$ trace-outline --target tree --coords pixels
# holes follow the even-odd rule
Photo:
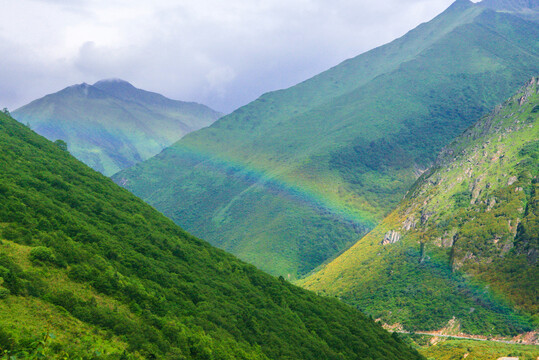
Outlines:
[[[8,116],[11,117],[9,110],[8,111],[7,107],[4,107],[2,110],[3,113]]]
[[[67,151],[68,151],[68,146],[66,142],[60,139],[57,140],[53,142],[62,150]]]

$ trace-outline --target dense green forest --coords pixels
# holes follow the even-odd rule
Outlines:
[[[291,88],[265,94],[255,101],[218,120],[210,127],[191,133],[155,157],[115,175],[114,180],[151,204],[188,231],[274,275],[300,277],[348,248],[382,220],[398,203],[420,174],[433,164],[439,151],[481,116],[513,94],[522,83],[539,72],[539,24],[525,20],[505,10],[497,12],[465,0],[459,0],[430,22],[422,24],[397,40],[348,60]]]
[[[538,210],[539,192],[539,78],[534,78],[515,95],[468,129],[440,153],[435,166],[424,174],[414,185],[398,207],[383,222],[346,252],[304,280],[303,286],[331,295],[336,295],[386,323],[398,324],[409,330],[436,330],[442,328],[452,319],[458,323],[458,331],[475,334],[513,336],[539,327],[537,292],[539,288],[539,214]]]
[[[0,348],[4,358],[111,359],[384,359],[421,359],[420,355],[355,309],[334,299],[323,298],[293,285],[281,278],[277,279],[190,235],[145,203],[73,158],[65,149],[43,138],[5,114],[0,114]]]

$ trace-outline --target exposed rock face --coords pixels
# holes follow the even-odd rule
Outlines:
[[[399,241],[401,237],[401,234],[398,232],[391,230],[385,234],[384,238],[381,243],[383,245],[391,244],[395,243]]]
[[[517,180],[517,177],[515,176],[513,176],[509,178],[507,184],[509,186],[513,185]]]
[[[412,216],[410,217],[408,217],[403,223],[403,229],[407,231],[411,230],[409,229],[414,229],[416,228],[417,220]]]
[[[425,225],[431,216],[435,214],[432,212],[423,212],[421,216],[421,225]]]
[[[470,190],[472,194],[472,198],[470,202],[472,205],[476,203],[477,199],[481,193],[482,192],[481,183],[481,181],[484,179],[481,177],[479,177],[475,179],[473,183],[470,187]]]
[[[537,80],[534,78],[533,77],[531,81],[528,85],[528,88],[525,93],[518,101],[519,105],[522,106],[527,102],[529,98],[533,93],[532,87],[535,82],[537,82],[539,85],[539,77]]]
[[[539,345],[539,332],[535,331],[531,331],[526,333],[515,336],[512,340],[520,343],[534,345]]]
[[[442,239],[442,246],[445,248],[449,248],[453,246],[456,239],[456,235],[450,236],[446,233]]]
[[[486,211],[490,211],[496,204],[496,200],[495,198],[491,198],[488,200],[487,207]]]
[[[446,326],[439,330],[440,335],[457,335],[460,333],[461,329],[461,324],[459,320],[454,316],[453,317],[453,318],[449,320]]]

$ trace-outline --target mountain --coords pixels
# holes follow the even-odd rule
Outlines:
[[[418,176],[434,162],[438,152],[482,115],[516,91],[522,82],[539,72],[539,25],[505,13],[499,13],[469,1],[459,0],[430,22],[421,25],[395,41],[360,55],[289,89],[272,92],[220,119],[210,127],[189,134],[157,156],[115,175],[114,180],[142,198],[189,231],[273,274],[294,277],[303,275],[342,252],[368,232],[395,207]]]
[[[539,21],[539,17],[538,13],[539,9],[539,2],[536,0],[483,0],[480,5],[499,11],[507,12],[521,17],[526,19],[535,21]]]
[[[500,11],[510,11],[519,12],[529,10],[534,10],[539,8],[539,3],[535,0],[483,0],[480,4],[487,7]]]
[[[73,358],[98,359],[423,359],[420,355],[356,310],[334,299],[323,298],[280,279],[275,278],[188,234],[144,202],[75,159],[67,151],[43,138],[5,114],[0,114],[0,162],[3,166],[0,181],[0,348],[3,357],[60,359]]]
[[[53,141],[60,139],[67,143],[69,151],[79,159],[96,170],[108,176],[153,156],[188,133],[209,125],[222,115],[203,105],[172,100],[158,94],[138,89],[123,80],[112,79],[99,81],[93,85],[83,84],[72,86],[34,101],[14,111],[13,116],[21,122],[28,125],[35,131]]]
[[[438,330],[451,321],[457,331],[474,334],[511,335],[539,328],[539,305],[537,294],[539,287],[539,125],[539,78],[534,78],[514,96],[468,129],[441,152],[434,167],[421,176],[398,207],[380,224],[350,249],[302,282],[306,288],[337,296],[388,324],[401,326],[409,330]]]

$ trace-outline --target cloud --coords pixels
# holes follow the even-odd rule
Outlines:
[[[142,88],[159,92],[176,99],[201,102],[223,111],[229,111],[254,99],[265,92],[290,86],[316,74],[346,59],[400,36],[420,23],[429,20],[449,5],[452,0],[382,0],[374,2],[366,0],[335,0],[331,2],[319,0],[208,0],[191,1],[159,0],[150,2],[139,0],[81,0],[73,1],[51,0],[0,0],[3,11],[3,21],[0,25],[0,49],[4,57],[0,61],[0,106],[17,107],[35,98],[78,82],[91,82],[110,77],[123,78]]]

